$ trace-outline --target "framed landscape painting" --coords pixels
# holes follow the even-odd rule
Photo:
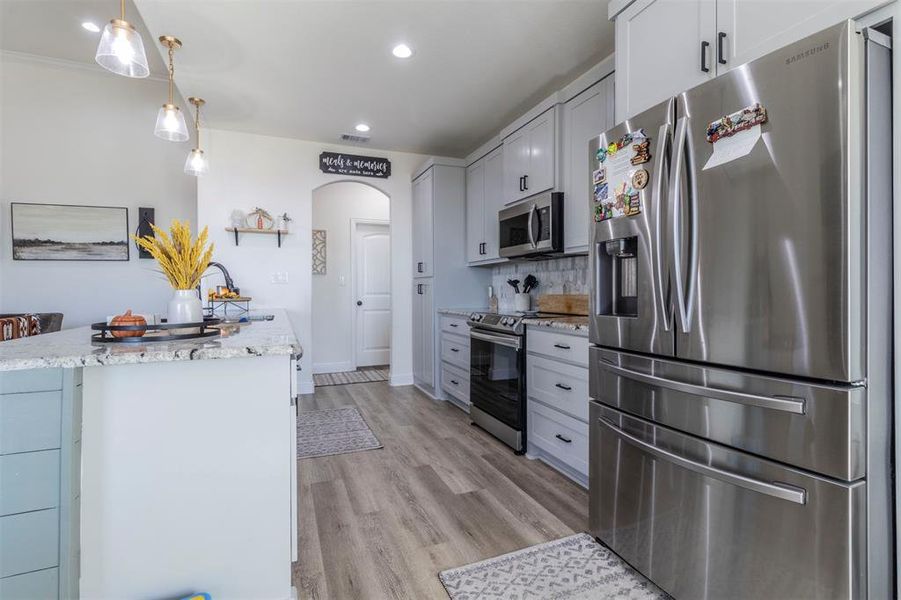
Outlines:
[[[11,203],[12,252],[14,260],[102,261],[129,261],[128,212],[126,207],[107,207],[49,204]]]

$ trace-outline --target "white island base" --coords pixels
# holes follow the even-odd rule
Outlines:
[[[177,598],[205,590],[218,600],[291,598],[291,561],[296,552],[296,486],[295,407],[291,398],[293,365],[290,355],[271,355],[240,358],[110,365],[84,368],[81,505],[81,599]]]

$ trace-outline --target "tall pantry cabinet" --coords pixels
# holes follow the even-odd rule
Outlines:
[[[412,214],[413,288],[412,319],[413,377],[415,385],[431,396],[436,396],[438,387],[436,376],[440,354],[435,347],[438,340],[436,312],[438,308],[480,307],[487,304],[487,291],[491,274],[489,270],[467,268],[466,237],[460,233],[466,231],[466,184],[465,169],[462,161],[432,158],[415,172],[412,184]]]

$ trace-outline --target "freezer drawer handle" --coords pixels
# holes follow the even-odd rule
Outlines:
[[[734,403],[782,411],[801,415],[805,414],[805,400],[791,397],[768,397],[696,385],[655,376],[635,371],[613,364],[608,359],[603,359],[603,367],[619,376],[643,383],[694,395],[710,397]]]
[[[763,494],[802,505],[806,505],[806,489],[781,483],[772,483],[759,480],[704,464],[693,461],[648,443],[626,432],[605,417],[600,417],[598,422],[625,441],[650,454],[671,463],[704,476],[719,480],[723,482]]]

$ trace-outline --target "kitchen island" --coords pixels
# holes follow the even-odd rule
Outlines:
[[[6,489],[0,493],[0,555],[4,563],[0,577],[0,596],[58,588],[60,597],[103,598],[167,598],[205,590],[218,600],[233,598],[287,599],[291,597],[291,563],[296,555],[295,361],[301,352],[285,311],[273,311],[275,319],[226,328],[221,337],[192,341],[137,344],[92,344],[88,326],[0,344],[0,433],[0,475]],[[5,469],[7,456],[47,455],[59,467],[45,472]],[[17,484],[28,492],[22,502],[39,502],[6,510]],[[33,491],[54,487],[59,501],[35,500]],[[14,537],[49,551],[22,553]],[[61,428],[54,443],[41,440],[41,431]],[[22,519],[49,511],[45,520]],[[44,479],[55,476],[62,482],[52,486]],[[6,556],[21,559],[13,566]],[[46,525],[59,522],[58,532]]]

